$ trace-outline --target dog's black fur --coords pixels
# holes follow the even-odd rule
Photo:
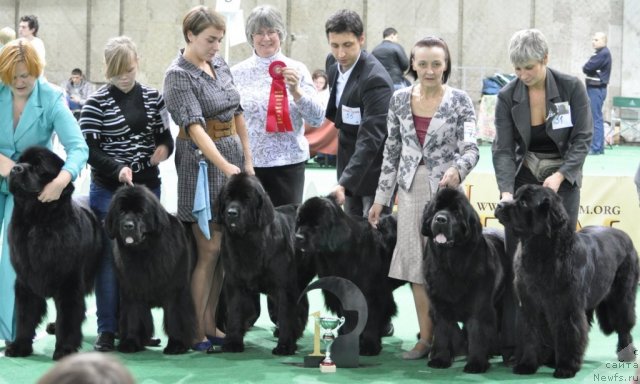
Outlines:
[[[424,268],[427,292],[431,303],[430,312],[434,325],[434,342],[428,366],[436,368],[446,368],[451,366],[454,355],[455,340],[459,331],[457,323],[462,322],[468,338],[468,356],[464,371],[468,373],[483,373],[490,367],[489,359],[493,352],[500,349],[499,331],[502,323],[504,294],[512,294],[511,286],[513,282],[512,261],[505,253],[504,232],[494,229],[483,229],[478,215],[465,195],[456,189],[445,188],[440,190],[436,196],[424,209],[421,233],[428,237],[424,253]]]
[[[189,243],[182,223],[166,211],[156,196],[146,186],[120,187],[114,195],[105,219],[105,228],[110,238],[115,239],[113,246],[115,266],[118,272],[120,288],[120,342],[117,349],[121,352],[130,353],[144,350],[146,341],[154,335],[154,329],[151,308],[162,307],[164,312],[164,330],[168,337],[168,342],[163,352],[167,354],[182,354],[188,351],[193,341],[195,330],[195,315],[190,287],[192,266],[194,262]]]
[[[89,208],[79,205],[71,199],[75,187],[70,183],[66,186],[58,200],[44,203],[38,200],[38,196],[46,185],[58,175],[64,164],[63,160],[51,151],[43,147],[32,147],[24,151],[9,174],[9,189],[14,197],[15,204],[8,232],[11,260],[17,276],[15,285],[17,326],[16,340],[7,346],[5,356],[20,357],[32,354],[32,342],[36,328],[47,312],[46,298],[53,298],[57,309],[56,326],[56,344],[52,359],[57,360],[79,350],[82,340],[81,324],[85,318],[85,305],[84,296],[92,291],[98,263],[103,251],[103,241],[101,224]]]
[[[243,340],[248,324],[255,314],[254,298],[257,293],[265,293],[273,301],[279,328],[277,345],[271,352],[277,355],[292,355],[297,347],[296,342],[302,335],[308,319],[308,302],[305,296],[298,304],[298,297],[314,276],[312,260],[294,251],[294,231],[297,205],[287,205],[275,208],[266,192],[256,177],[243,173],[229,177],[214,205],[217,219],[223,230],[221,253],[222,262],[225,272],[224,291],[227,309],[226,334],[222,349],[229,352],[241,352],[245,349]]]
[[[516,291],[521,302],[522,321],[519,325],[521,335],[516,352],[516,364],[512,370],[518,374],[534,374],[541,364],[552,363],[555,367],[554,376],[558,378],[572,378],[580,368],[587,343],[589,327],[595,310],[601,330],[606,334],[618,333],[618,359],[631,362],[634,358],[631,331],[635,323],[635,301],[639,273],[637,253],[629,236],[618,229],[599,226],[589,226],[576,233],[568,224],[568,216],[559,196],[550,189],[535,185],[524,185],[518,189],[512,201],[500,203],[495,212],[498,219],[518,237],[520,243],[515,258]]]
[[[368,320],[360,338],[360,355],[378,355],[382,349],[381,338],[386,333],[386,328],[397,311],[396,304],[393,297],[393,290],[404,283],[388,277],[391,260],[396,241],[397,225],[395,217],[390,215],[382,217],[377,229],[372,228],[366,219],[346,214],[331,195],[327,197],[311,197],[299,207],[296,225],[296,248],[313,257],[318,277],[336,276],[348,279],[358,286],[367,300],[368,310]],[[334,295],[324,292],[326,307],[342,317],[342,311],[339,301]],[[344,332],[349,332],[348,325],[345,323]]]

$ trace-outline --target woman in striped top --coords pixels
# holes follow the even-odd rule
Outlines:
[[[169,157],[175,146],[169,128],[169,119],[163,98],[157,90],[136,82],[138,59],[136,47],[130,38],[122,36],[108,40],[105,49],[106,77],[110,82],[91,95],[83,107],[80,120],[80,126],[89,148],[89,163],[91,167],[90,206],[102,221],[105,217],[114,192],[122,185],[144,184],[160,198],[160,181],[158,164]],[[105,352],[114,350],[114,336],[118,329],[118,287],[111,249],[109,245],[96,277],[96,293],[98,337],[94,347],[97,351]]]

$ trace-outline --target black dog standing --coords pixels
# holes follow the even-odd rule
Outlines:
[[[382,217],[377,229],[372,228],[365,218],[346,214],[332,197],[311,197],[299,207],[296,225],[296,248],[313,257],[318,277],[337,276],[350,280],[358,287],[366,298],[368,309],[368,319],[360,338],[360,355],[378,355],[382,348],[381,337],[385,335],[392,318],[398,310],[393,295],[393,290],[405,282],[387,277],[397,237],[397,223],[394,216],[389,215]],[[343,313],[339,300],[332,293],[323,292],[327,308],[340,316],[345,315],[347,322],[341,330],[347,334],[356,323],[350,320],[348,314]]]
[[[298,304],[298,297],[314,276],[312,262],[294,250],[296,205],[286,205],[275,208],[259,181],[256,177],[241,173],[231,177],[221,191],[216,203],[216,216],[223,229],[221,258],[225,272],[224,292],[227,308],[226,336],[222,348],[226,352],[242,352],[244,348],[243,339],[250,321],[255,316],[254,298],[257,293],[266,293],[273,302],[279,328],[277,345],[271,352],[277,355],[292,355],[297,348],[296,341],[301,337],[309,316],[306,296]]]
[[[8,345],[4,355],[11,357],[28,356],[33,352],[32,345],[36,328],[47,312],[46,298],[53,298],[56,308],[56,344],[52,359],[57,360],[79,350],[82,340],[81,324],[85,318],[85,305],[84,296],[92,291],[98,261],[102,253],[102,234],[101,225],[89,208],[78,205],[72,199],[74,188],[72,182],[67,185],[58,200],[45,203],[39,201],[38,196],[44,187],[57,176],[64,165],[64,161],[48,149],[41,147],[31,147],[22,154],[9,175],[9,189],[14,196],[15,205],[8,233],[12,264],[16,273],[15,293],[16,297],[17,335],[15,341]]]
[[[515,233],[520,242],[514,261],[516,289],[521,305],[520,338],[516,352],[516,364],[512,370],[518,374],[534,374],[540,365],[550,363],[555,365],[554,376],[558,378],[572,378],[580,368],[588,340],[589,327],[595,310],[601,330],[606,334],[618,333],[618,358],[622,361],[634,361],[631,331],[635,323],[635,301],[639,274],[638,255],[629,236],[616,228],[598,226],[589,226],[576,233],[569,225],[569,219],[559,196],[550,189],[537,185],[524,185],[518,189],[512,201],[500,203],[495,213],[500,222]]]
[[[468,356],[464,371],[468,373],[483,373],[490,367],[489,358],[494,352],[502,349],[499,331],[502,325],[504,296],[512,294],[511,285],[513,281],[512,262],[505,252],[504,233],[494,229],[482,229],[479,216],[463,193],[455,189],[444,188],[440,190],[434,199],[424,209],[421,233],[428,237],[424,257],[426,287],[431,303],[430,313],[434,324],[434,342],[428,366],[436,368],[446,368],[451,366],[455,351],[456,339],[459,335],[458,322],[462,322],[468,337]]]
[[[145,350],[144,343],[152,337],[154,329],[151,307],[162,307],[164,312],[164,330],[168,337],[168,342],[163,352],[167,354],[182,354],[188,351],[193,340],[195,331],[195,315],[190,286],[192,267],[194,262],[185,230],[181,222],[165,210],[156,196],[145,186],[125,187],[118,189],[111,202],[105,221],[105,227],[109,236],[115,239],[114,246],[114,259],[119,278],[120,290],[120,342],[118,346],[120,352],[130,353]]]

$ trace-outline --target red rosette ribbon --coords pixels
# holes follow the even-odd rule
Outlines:
[[[273,80],[272,81],[267,112],[266,131],[271,133],[276,132],[289,132],[293,130],[289,112],[287,89],[282,71],[287,65],[281,61],[273,61],[269,67],[269,73]]]

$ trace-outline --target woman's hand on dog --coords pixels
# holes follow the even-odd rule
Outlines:
[[[458,169],[450,166],[444,174],[442,178],[439,182],[439,187],[457,188],[461,181]]]
[[[133,186],[132,175],[133,173],[130,167],[125,166],[120,170],[118,179],[121,183],[126,184],[130,186]]]
[[[377,227],[381,213],[383,208],[382,204],[376,203],[374,203],[371,207],[369,211],[368,218],[368,220],[372,227],[377,229]]]
[[[71,174],[65,170],[61,170],[57,177],[47,184],[39,195],[37,199],[43,203],[46,203],[57,200],[59,199],[62,192],[67,185],[71,182],[72,178]]]
[[[563,174],[559,172],[555,172],[544,180],[543,185],[545,187],[547,187],[553,190],[556,194],[561,184],[565,179],[564,175]]]

